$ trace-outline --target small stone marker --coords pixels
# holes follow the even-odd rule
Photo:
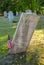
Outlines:
[[[7,18],[7,11],[4,11],[4,17]]]
[[[9,11],[8,14],[8,18],[10,22],[13,22],[14,20],[14,15],[12,11]]]
[[[26,13],[31,14],[32,14],[32,11],[30,10],[26,10]]]
[[[16,16],[18,16],[18,12],[16,10]]]

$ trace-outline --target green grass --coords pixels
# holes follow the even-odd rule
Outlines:
[[[28,62],[28,60],[30,65],[44,65],[44,15],[41,15],[40,21],[38,22],[38,24],[31,39],[32,37],[31,41],[27,50],[28,53],[22,55],[19,55],[17,56],[17,59],[16,56],[13,58],[14,60],[13,64],[16,64],[16,65],[21,62],[21,63],[25,63],[27,61]],[[3,58],[3,56],[5,56],[5,54],[7,54],[8,48],[7,46],[8,33],[10,35],[11,39],[13,38],[14,32],[15,32],[16,26],[18,25],[14,23],[10,23],[7,18],[4,18],[4,17],[0,17],[0,59]],[[18,21],[19,20],[19,17],[15,17],[15,21]],[[24,55],[25,57],[21,59],[20,57],[22,57]],[[26,56],[25,55],[26,55]],[[16,60],[15,59],[16,59]]]
[[[41,15],[41,17],[40,17],[40,21],[38,22],[38,24],[33,34],[29,47],[28,48],[27,51],[30,51],[32,54],[30,54],[30,56],[29,56],[29,53],[27,58],[27,60],[29,60],[31,55],[31,60],[30,60],[31,65],[44,65],[44,15]],[[33,58],[33,54],[35,54]],[[36,58],[36,57],[38,57]],[[33,60],[35,60],[33,61]],[[33,63],[33,62],[35,62]],[[36,63],[36,62],[38,62]],[[39,63],[37,64],[37,63]],[[36,60],[35,59],[36,59]],[[38,61],[37,60],[38,60]]]
[[[5,37],[6,38],[9,33],[10,36],[14,36],[13,35],[15,31],[16,27],[17,24],[13,23],[15,24],[8,22],[10,21],[6,18],[2,17],[0,17],[0,41]],[[14,17],[16,18],[15,21],[18,21],[18,17]]]
[[[17,23],[10,23],[8,19],[9,18],[0,17],[0,58],[4,56],[6,53],[8,48],[7,47],[8,33],[10,36],[12,40],[14,33],[16,29]],[[19,17],[15,17],[15,21],[18,21],[19,19]]]

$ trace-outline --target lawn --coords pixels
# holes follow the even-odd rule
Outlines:
[[[40,21],[39,21],[37,26],[34,32],[29,46],[27,50],[28,52],[29,50],[32,54],[30,54],[31,58],[32,57],[31,61],[32,65],[35,64],[33,65],[44,65],[44,15],[41,15],[40,17]],[[34,56],[33,58],[33,53],[33,51],[35,55]],[[29,54],[27,58],[29,60]],[[33,63],[34,61],[35,63],[36,64]],[[37,59],[36,60],[36,58],[37,58]],[[32,61],[33,61],[33,62],[32,63]],[[39,64],[37,64],[37,63],[38,63]]]
[[[3,55],[7,52],[7,45],[8,35],[10,35],[11,39],[12,39],[17,25],[17,23],[10,23],[8,19],[9,18],[0,17],[0,58],[4,56]],[[19,19],[19,17],[15,17],[15,21],[18,21]]]
[[[16,63],[16,65],[21,62],[22,63],[28,62],[28,60],[30,65],[44,65],[44,15],[42,15],[40,16],[40,21],[39,21],[37,26],[33,34],[31,41],[27,50],[27,53],[26,54],[22,54],[22,55],[17,55],[17,59],[16,59],[16,56],[13,58],[16,61],[12,63]],[[12,40],[17,24],[17,23],[10,23],[7,18],[4,18],[4,17],[0,17],[0,59],[3,58],[7,54],[8,48],[7,48],[7,39],[8,39],[8,33],[10,36]],[[19,20],[19,17],[15,17],[15,21],[18,21]],[[23,57],[22,57],[23,56]],[[16,60],[15,59],[16,59]],[[9,65],[10,65],[10,64]]]

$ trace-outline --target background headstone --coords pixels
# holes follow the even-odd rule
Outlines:
[[[14,15],[12,11],[9,11],[8,14],[8,18],[10,22],[13,22],[14,20]]]
[[[7,15],[7,11],[4,11],[4,16],[6,19]]]
[[[33,11],[29,10],[24,11],[29,14],[32,14],[32,12]]]
[[[22,13],[23,12],[19,12],[20,17]]]
[[[17,11],[16,12],[16,16],[18,16],[19,15]]]

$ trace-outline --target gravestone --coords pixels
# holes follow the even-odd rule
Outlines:
[[[16,12],[16,16],[18,16],[19,15],[17,11]]]
[[[31,14],[32,14],[32,11],[30,10],[26,10],[26,13]]]
[[[22,13],[23,12],[19,12],[20,17]]]
[[[4,17],[7,18],[7,11],[4,11]]]
[[[28,46],[30,41],[35,28],[38,22],[39,18],[39,16],[34,14],[30,14],[22,13],[21,18],[20,16],[20,21],[18,23],[18,27],[17,25],[16,31],[13,37],[12,44],[13,45],[11,50],[9,51],[12,53],[18,53],[25,52]]]
[[[14,15],[12,11],[9,11],[8,14],[8,18],[10,22],[13,22],[14,20]]]

